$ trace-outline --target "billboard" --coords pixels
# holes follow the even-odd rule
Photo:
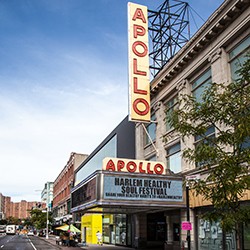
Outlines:
[[[148,27],[147,8],[148,7],[128,2],[128,42],[129,64],[129,120],[137,122],[150,122],[150,90],[149,67],[148,42]]]

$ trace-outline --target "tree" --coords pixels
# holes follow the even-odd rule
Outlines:
[[[31,217],[30,222],[36,227],[34,228],[41,229],[46,228],[47,215],[46,212],[41,211],[43,210],[37,209],[33,209],[30,211]],[[52,220],[51,213],[49,213],[49,221],[51,222]]]
[[[235,229],[236,235],[241,236],[241,227],[242,223],[247,224],[250,220],[250,208],[242,202],[244,191],[250,189],[250,177],[249,173],[250,159],[250,59],[249,55],[236,73],[239,78],[235,81],[227,85],[214,83],[204,90],[201,101],[196,100],[192,95],[182,95],[179,101],[179,109],[174,111],[168,118],[168,121],[179,134],[184,142],[186,138],[193,137],[199,138],[199,142],[193,147],[189,147],[183,151],[183,157],[188,161],[196,165],[196,168],[202,171],[204,178],[199,180],[188,181],[190,188],[194,190],[197,195],[201,195],[204,199],[209,200],[214,207],[213,211],[204,214],[203,218],[212,221],[220,221],[222,229],[227,233]],[[209,128],[214,128],[217,134],[213,137],[207,132]],[[237,241],[238,250],[241,248],[239,241]]]
[[[8,216],[10,217],[6,218],[7,224],[11,224],[18,225],[20,222],[21,221],[17,218],[12,216]]]
[[[5,219],[1,219],[0,221],[0,225],[6,225],[7,224],[7,220]]]

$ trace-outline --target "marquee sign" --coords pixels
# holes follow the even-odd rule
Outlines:
[[[150,91],[149,68],[148,41],[148,29],[147,8],[148,7],[132,3],[128,3],[128,37],[129,66],[129,120],[132,121],[150,122]]]
[[[124,172],[133,173],[148,174],[165,175],[166,173],[166,169],[165,164],[161,162],[151,161],[146,161],[130,159],[114,158],[104,158],[103,161],[103,170],[107,170],[113,172]]]
[[[150,178],[138,176],[117,176],[105,175],[104,178],[104,192],[103,190],[104,199],[123,200],[139,200],[150,201],[181,202],[183,201],[182,182],[181,180],[176,180],[164,178]]]

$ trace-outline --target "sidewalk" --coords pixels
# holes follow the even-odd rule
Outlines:
[[[90,245],[81,247],[82,250],[134,250],[134,248],[119,246],[114,245],[104,244],[101,246],[102,245],[92,244]]]
[[[50,235],[49,238],[50,239],[42,238],[51,244],[59,248],[60,249],[65,249],[78,250],[134,250],[134,248],[120,246],[105,244],[101,245],[93,244],[88,245],[79,247],[71,247],[59,245],[56,244],[56,241],[55,236]]]
[[[72,247],[64,246],[56,244],[56,239],[54,235],[49,235],[49,239],[43,238],[42,239],[48,242],[52,245],[57,247],[59,249],[71,249],[78,250],[82,250],[82,248],[80,247]]]

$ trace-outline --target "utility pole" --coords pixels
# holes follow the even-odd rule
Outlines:
[[[187,221],[190,222],[190,213],[189,198],[189,187],[187,183],[186,185],[186,207]],[[187,238],[186,238],[187,240],[188,250],[191,250],[191,241],[190,230],[187,230]]]
[[[49,237],[48,231],[49,221],[49,188],[48,186],[49,182],[48,181],[46,185],[47,185],[46,189],[47,191],[47,195],[46,208],[47,212],[46,210],[46,239],[50,238]]]

